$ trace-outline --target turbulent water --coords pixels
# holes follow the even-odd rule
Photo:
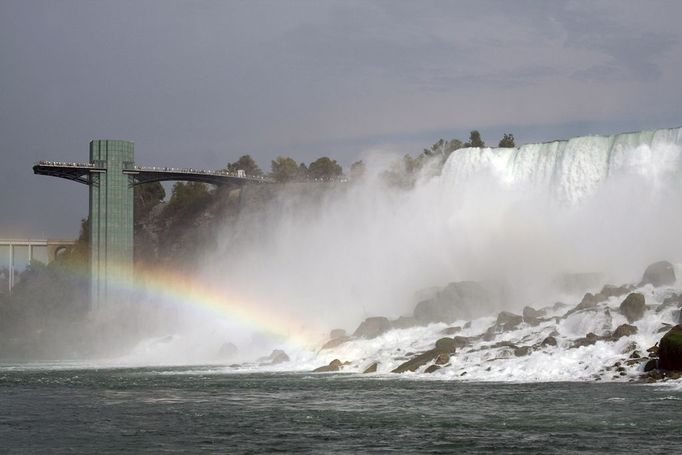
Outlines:
[[[679,387],[618,384],[555,383],[551,384],[480,384],[390,379],[363,379],[347,375],[261,374],[224,375],[210,368],[86,370],[34,370],[1,368],[0,373],[0,440],[3,453],[264,453],[268,452],[303,453],[461,453],[676,453],[682,448],[679,426],[679,409],[682,393]]]

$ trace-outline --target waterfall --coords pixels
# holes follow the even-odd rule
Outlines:
[[[594,194],[606,181],[631,176],[639,177],[656,187],[672,179],[679,180],[682,167],[680,160],[682,145],[682,128],[672,128],[620,134],[609,136],[582,136],[567,140],[523,145],[518,148],[468,148],[458,150],[451,154],[443,170],[443,177],[449,186],[457,188],[470,183],[473,179],[484,176],[497,182],[500,186],[511,189],[535,189],[545,193],[552,201],[561,205],[575,206]]]

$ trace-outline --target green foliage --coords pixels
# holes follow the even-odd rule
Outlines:
[[[137,220],[141,219],[147,216],[149,212],[165,198],[165,190],[160,182],[155,182],[136,185],[134,188],[134,218]]]
[[[164,210],[164,216],[177,219],[186,219],[194,216],[203,210],[211,200],[211,196],[206,185],[199,182],[178,182],[174,184],[170,200]]]
[[[322,157],[310,163],[308,171],[308,177],[313,179],[328,180],[341,176],[343,172],[342,168],[336,161],[326,157]]]
[[[251,156],[247,154],[240,157],[237,161],[233,163],[229,163],[226,168],[228,172],[236,172],[239,170],[243,170],[247,176],[262,176],[263,172],[255,161]]]
[[[477,130],[472,130],[469,137],[469,141],[464,144],[464,147],[478,147],[480,148],[485,147],[485,144],[481,137],[480,132]]]
[[[515,142],[515,140],[513,134],[509,133],[505,133],[503,137],[500,141],[498,146],[501,148],[512,148],[516,147]]]
[[[299,172],[299,167],[295,160],[289,157],[280,156],[271,162],[271,170],[270,177],[280,183],[285,183],[297,179]]]
[[[305,163],[300,163],[296,177],[296,180],[306,180],[309,176],[309,170]]]
[[[355,162],[351,164],[350,171],[350,175],[351,179],[356,179],[360,178],[364,175],[366,168],[364,162],[361,160]]]

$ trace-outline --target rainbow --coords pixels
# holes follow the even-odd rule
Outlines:
[[[321,340],[319,331],[308,330],[301,326],[301,321],[294,318],[263,303],[234,296],[191,275],[167,269],[136,264],[134,278],[116,269],[108,273],[110,287],[123,298],[138,300],[140,296],[193,308],[199,308],[217,315],[226,320],[259,331],[282,337],[288,342],[310,349],[318,347]],[[72,264],[69,271],[84,277],[89,275],[89,268]]]

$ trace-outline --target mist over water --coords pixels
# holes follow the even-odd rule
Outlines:
[[[562,142],[525,145],[518,149],[465,149],[454,151],[438,174],[427,165],[411,189],[391,187],[382,176],[390,159],[385,153],[371,152],[364,158],[368,169],[362,178],[345,184],[335,184],[322,193],[304,185],[291,185],[261,212],[244,214],[236,225],[227,226],[221,238],[222,248],[206,258],[204,273],[216,285],[270,306],[274,312],[291,314],[303,327],[323,332],[338,326],[351,331],[367,316],[397,317],[411,313],[423,290],[465,280],[493,282],[504,288],[503,308],[517,309],[524,305],[548,305],[561,294],[554,284],[563,273],[600,272],[609,283],[636,282],[647,263],[664,258],[674,262],[681,257],[678,229],[682,214],[680,150],[682,134],[678,128],[605,137],[581,137]]]

